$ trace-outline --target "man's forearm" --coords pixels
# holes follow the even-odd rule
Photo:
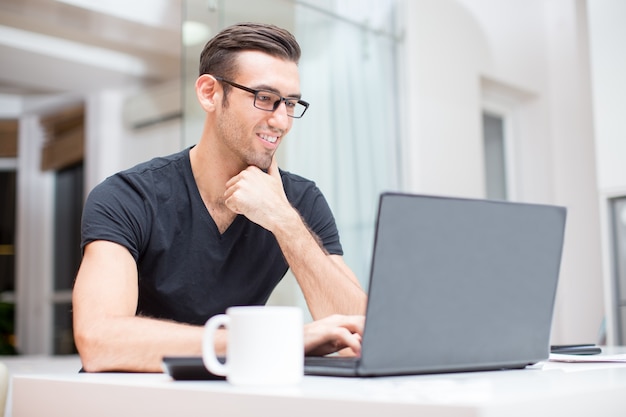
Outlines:
[[[162,356],[175,355],[179,356],[190,355],[201,355],[203,327],[141,317],[118,317],[107,319],[95,324],[92,329],[78,333],[76,340],[84,369],[89,372],[116,371],[151,372],[161,372]],[[216,351],[222,355],[225,351],[225,337],[221,336],[216,344]]]
[[[360,315],[365,314],[366,296],[357,279],[349,268],[345,264],[340,256],[326,254],[314,235],[301,218],[297,211],[293,208],[293,215],[275,227],[273,231],[285,257],[300,286],[312,316],[315,320],[334,314],[356,314]]]

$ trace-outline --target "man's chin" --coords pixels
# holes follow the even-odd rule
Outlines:
[[[255,166],[265,172],[267,172],[272,162],[272,156],[270,156],[269,159],[265,160],[256,160],[252,162],[249,163],[250,166]]]

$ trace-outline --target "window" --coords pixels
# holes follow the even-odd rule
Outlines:
[[[505,143],[504,117],[484,112],[482,116],[483,122],[483,129],[485,172],[485,181],[486,197],[490,199],[508,200]]]
[[[626,196],[610,200],[611,217],[613,228],[612,232],[613,236],[613,255],[615,292],[616,324],[617,326],[616,343],[622,346],[626,341]]]
[[[16,267],[15,274],[17,289],[14,295],[16,315],[16,344],[18,353],[28,355],[72,354],[76,352],[73,341],[71,307],[71,292],[80,257],[79,240],[79,231],[84,192],[82,155],[84,130],[82,105],[59,97],[55,106],[52,102],[41,115],[34,104],[32,112],[21,116],[19,142],[20,154],[15,167],[17,172],[16,227],[19,231],[15,256]]]

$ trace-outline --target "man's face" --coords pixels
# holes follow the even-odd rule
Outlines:
[[[254,107],[254,94],[230,86],[227,105],[218,109],[216,130],[227,150],[241,163],[242,168],[253,165],[263,169],[269,168],[273,156],[284,137],[292,127],[293,118],[287,116],[287,111],[283,102],[274,112],[259,109]],[[241,52],[238,58],[238,65],[239,71],[236,77],[228,80],[255,90],[259,89],[272,91],[284,97],[300,97],[300,85],[297,64],[256,51]]]

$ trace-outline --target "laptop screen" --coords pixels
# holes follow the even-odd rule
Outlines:
[[[369,291],[369,299],[361,365],[374,373],[409,373],[420,370],[444,371],[521,366],[547,358],[553,309],[561,258],[565,221],[565,208],[553,206],[470,199],[387,193],[381,195]]]

